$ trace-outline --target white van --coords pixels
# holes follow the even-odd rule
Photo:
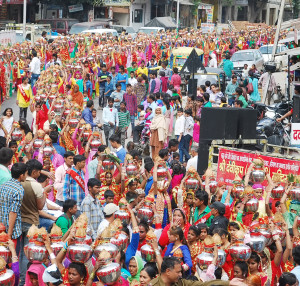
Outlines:
[[[106,34],[110,34],[114,37],[118,37],[119,34],[118,33],[115,29],[94,29],[90,30],[85,30],[81,32],[81,34],[85,34],[90,33],[97,34],[101,35],[105,33]]]
[[[138,33],[143,33],[149,35],[150,35],[152,32],[155,36],[157,32],[164,32],[165,30],[165,28],[161,27],[142,27],[138,29]]]

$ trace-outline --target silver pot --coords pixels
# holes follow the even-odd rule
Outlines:
[[[224,250],[220,249],[218,249],[218,259],[217,261],[218,267],[221,267],[225,264],[226,260],[226,254]]]
[[[281,198],[283,195],[285,191],[285,188],[281,185],[278,186],[273,189],[272,188],[271,194],[274,199],[281,199]]]
[[[229,253],[233,259],[241,261],[246,261],[250,258],[251,254],[251,248],[247,245],[241,243],[238,243],[234,244],[228,249]]]
[[[28,261],[33,263],[35,261],[43,262],[48,256],[48,251],[47,251],[45,246],[43,244],[42,246],[34,244],[33,242],[29,242],[29,244],[25,245],[24,250],[24,252],[28,260]]]
[[[104,243],[99,245],[94,249],[94,253],[97,258],[103,249],[109,252],[111,256],[110,262],[116,257],[119,251],[118,247],[115,245],[111,243]]]
[[[127,235],[126,235],[122,233],[117,236],[119,237],[113,237],[110,239],[110,243],[111,243],[117,246],[119,250],[119,251],[124,250],[127,246],[128,239]]]
[[[123,222],[124,220],[128,226],[129,223],[130,221],[130,214],[122,207],[120,207],[120,209],[114,213],[114,217],[115,219],[118,218]]]
[[[146,204],[141,208],[139,209],[137,213],[137,218],[138,216],[139,220],[145,220],[149,223],[151,223],[153,219],[154,214],[152,209],[151,208],[151,207]]]
[[[200,185],[199,181],[193,177],[188,178],[185,182],[185,185],[187,190],[192,190],[194,191],[198,190],[198,189]]]
[[[298,187],[293,189],[289,192],[290,198],[291,200],[295,200],[300,201],[300,188]]]
[[[110,171],[114,169],[114,162],[109,159],[105,159],[104,161],[103,159],[102,166],[103,170],[106,171]]]
[[[67,250],[67,255],[69,259],[73,262],[76,262],[85,263],[89,260],[91,256],[93,251],[90,245],[85,244],[83,239],[77,239],[75,244],[69,246]]]
[[[63,113],[63,116],[66,117],[69,115],[70,111],[70,109],[65,109]]]
[[[147,244],[141,247],[141,256],[144,261],[149,262],[154,262],[156,261],[156,257],[154,249],[149,245]]]
[[[14,141],[19,141],[21,140],[23,136],[21,130],[17,128],[15,128],[11,135],[11,139]]]
[[[159,165],[157,169],[157,179],[158,181],[162,181],[166,179],[165,178],[167,177],[167,170],[164,166],[160,165]]]
[[[54,105],[53,110],[56,114],[62,114],[63,108],[64,108],[62,104],[60,103],[58,103]]]
[[[242,194],[244,191],[244,187],[242,185],[238,185],[232,189],[231,194],[234,199],[240,199]]]
[[[245,206],[246,208],[246,212],[249,212],[254,213],[258,210],[259,204],[258,200],[255,198],[253,198],[248,201],[247,202]]]
[[[217,181],[213,180],[212,179],[209,183],[209,186],[211,194],[214,194],[216,192],[218,184]]]
[[[4,273],[0,275],[0,285],[3,286],[13,286],[15,283],[15,276],[13,271],[9,269],[1,269],[0,272],[2,272]]]
[[[99,139],[95,139],[91,141],[90,146],[92,149],[92,150],[97,151],[100,145],[101,145],[101,141]]]
[[[212,262],[214,258],[213,253],[203,252],[196,257],[198,267],[202,270],[206,270],[211,263],[212,265]]]
[[[282,242],[284,241],[286,236],[286,232],[282,230],[283,229],[276,227],[278,228],[275,228],[272,234],[273,235],[277,235],[275,234],[279,235],[281,242]]]
[[[39,150],[37,149],[41,148],[42,144],[43,144],[43,140],[41,139],[36,139],[33,144],[34,149]]]
[[[5,245],[0,245],[0,257],[1,257],[5,260],[6,264],[7,262],[8,264],[11,259],[11,253],[8,247],[4,246]]]
[[[98,269],[96,273],[97,276],[102,283],[106,285],[112,285],[116,282],[117,282],[121,275],[121,268],[119,264],[117,263],[111,263],[107,265],[106,265],[103,267]]]
[[[72,128],[76,128],[79,122],[80,121],[76,118],[71,118],[69,121],[69,126]]]
[[[51,146],[45,146],[43,150],[43,153],[45,157],[50,157],[53,153],[54,150],[53,149]]]
[[[83,141],[88,141],[90,134],[90,132],[86,131],[84,133],[83,131],[82,138],[85,140]]]
[[[249,246],[251,247],[252,251],[259,253],[263,251],[266,245],[267,241],[266,237],[265,237],[261,235],[253,235],[253,233],[250,237],[250,241]]]
[[[271,245],[273,241],[272,236],[272,235],[271,231],[267,228],[262,228],[258,230],[258,233],[266,238],[266,246],[267,246]]]
[[[52,237],[51,240],[51,245],[50,245],[52,249],[54,254],[55,254],[56,257],[57,255],[60,251],[63,248],[64,244],[61,240],[61,236],[59,239],[58,237],[54,239]]]
[[[259,168],[255,168],[251,173],[251,178],[254,184],[255,183],[262,183],[264,181],[265,177],[265,173],[263,169]]]
[[[129,178],[135,177],[138,173],[138,171],[137,166],[132,163],[131,163],[127,165],[126,168],[126,173]]]

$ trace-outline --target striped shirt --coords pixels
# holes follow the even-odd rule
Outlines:
[[[72,177],[70,174],[66,173],[64,182],[63,191],[63,200],[72,199],[76,201],[77,202],[77,206],[80,207],[82,202],[85,197],[85,192],[79,185]],[[72,170],[76,172],[83,180],[84,182],[84,173],[81,169],[80,171],[78,170],[74,167],[72,167]]]
[[[131,121],[130,120],[130,114],[128,110],[124,111],[126,112],[119,111],[121,112],[118,112],[119,122],[119,128],[122,128],[129,127]]]
[[[22,232],[21,223],[21,211],[20,211],[23,198],[24,194],[24,189],[20,182],[13,178],[8,181],[0,186],[0,221],[5,225],[7,232],[9,225],[9,213],[12,212],[16,213],[17,215],[12,235],[12,239],[16,239],[21,236]]]
[[[88,225],[87,230],[91,237],[95,240],[97,237],[97,231],[98,227],[103,219],[104,219],[104,215],[103,214],[99,199],[93,198],[89,193],[82,202],[81,207],[81,211],[82,213],[86,213],[88,220]]]

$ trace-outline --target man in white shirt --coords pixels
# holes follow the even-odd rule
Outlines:
[[[55,172],[55,177],[54,188],[57,192],[56,197],[56,204],[57,204],[62,207],[64,202],[63,195],[63,189],[65,178],[66,172],[72,167],[73,163],[74,153],[73,153],[69,151],[64,154],[64,164],[58,167]]]
[[[32,89],[35,83],[38,79],[40,75],[41,71],[40,68],[41,64],[40,60],[37,56],[37,53],[34,49],[32,52],[33,58],[30,64],[29,65],[30,70],[31,74],[31,87]]]
[[[132,88],[133,87],[137,84],[137,80],[134,76],[134,71],[131,71],[130,74],[130,78],[128,79],[128,83],[131,84]]]
[[[119,207],[116,205],[112,203],[110,203],[106,205],[103,210],[104,216],[104,218],[99,225],[97,232],[97,236],[101,235],[101,234],[109,225],[110,224],[114,221],[114,213],[119,210]]]
[[[182,108],[178,108],[177,113],[177,118],[175,124],[175,137],[176,135],[179,143],[179,145],[182,138],[184,132],[185,118],[184,113],[183,115],[183,110]]]
[[[188,160],[186,168],[187,171],[190,167],[194,167],[197,171],[198,159],[198,146],[192,146],[191,149],[191,153],[192,157]]]

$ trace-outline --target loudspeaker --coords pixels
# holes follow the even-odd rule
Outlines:
[[[200,175],[203,175],[208,167],[208,163],[209,151],[211,141],[205,140],[201,140],[200,142],[199,140],[198,157],[198,163],[197,170]]]
[[[240,108],[239,111],[238,131],[238,137],[242,136],[240,137],[243,139],[256,139],[257,137],[256,133],[257,117],[257,110],[244,108]]]
[[[293,98],[293,109],[292,122],[295,123],[300,123],[300,95],[294,95]]]
[[[201,112],[200,136],[200,140],[228,139],[237,139],[238,135],[237,131],[239,112],[239,110],[235,108],[216,108],[203,108]]]
[[[195,98],[197,94],[197,79],[189,79],[188,84],[188,95],[190,95],[190,94],[194,96]]]

